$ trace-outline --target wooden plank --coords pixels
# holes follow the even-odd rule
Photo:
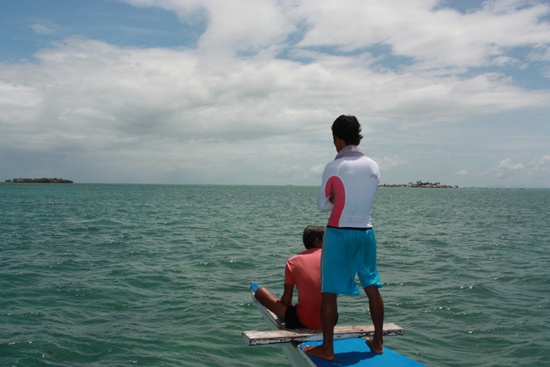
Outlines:
[[[294,341],[298,342],[313,341],[321,341],[323,338],[321,331],[306,329],[295,329],[291,330],[285,329],[283,330],[255,331],[245,331],[241,334],[248,342],[250,346],[271,344],[284,343]],[[370,336],[374,335],[374,325],[356,325],[354,326],[336,326],[334,330],[334,340]],[[393,323],[385,323],[383,329],[383,336],[403,335],[405,330]]]

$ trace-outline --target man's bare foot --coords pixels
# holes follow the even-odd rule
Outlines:
[[[313,347],[314,346],[307,346],[304,348],[304,352],[309,355],[317,357],[323,359],[331,361],[334,360],[334,355],[333,351],[330,351],[322,345],[321,345]]]
[[[372,352],[373,353],[379,355],[379,354],[383,354],[383,347],[381,343],[376,343],[371,339],[367,338],[366,341],[366,343],[370,348]]]

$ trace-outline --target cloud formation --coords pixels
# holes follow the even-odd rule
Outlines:
[[[522,176],[526,181],[533,178],[542,177],[547,177],[550,173],[550,155],[546,155],[542,157],[534,159],[525,164],[520,162],[514,162],[511,158],[507,158],[499,162],[498,166],[489,172],[500,178],[506,178],[512,176]]]
[[[547,126],[540,122],[531,130],[526,123],[506,117],[510,111],[548,111],[550,96],[548,63],[550,56],[550,4],[527,1],[486,1],[478,8],[456,10],[437,0],[319,2],[315,1],[244,1],[125,0],[126,4],[146,11],[157,7],[176,14],[181,23],[202,30],[195,41],[180,47],[146,47],[130,44],[117,44],[76,32],[58,39],[49,26],[33,23],[29,26],[39,34],[52,36],[49,46],[36,49],[33,62],[0,63],[0,167],[5,178],[24,176],[62,176],[82,182],[244,183],[257,184],[318,184],[321,167],[334,156],[330,135],[330,124],[340,113],[356,114],[364,124],[366,151],[381,162],[384,177],[391,183],[427,180],[464,185],[523,185],[526,174],[531,180],[528,186],[539,186],[549,180],[547,147],[531,147],[530,157],[494,156],[487,145],[476,147],[485,159],[465,162],[456,158],[465,149],[472,154],[468,136],[460,137],[460,127],[482,125],[487,116],[502,116],[502,124],[527,136],[526,140],[550,134]],[[467,171],[493,172],[495,181],[485,174],[473,179]],[[502,163],[491,170],[495,158]],[[448,169],[430,169],[439,164]]]

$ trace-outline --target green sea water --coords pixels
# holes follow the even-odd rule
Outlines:
[[[289,366],[279,346],[248,347],[241,337],[241,331],[267,329],[251,299],[247,284],[252,280],[281,294],[285,259],[302,250],[301,233],[306,224],[326,224],[327,216],[316,211],[316,187],[274,186],[216,186],[53,184],[0,184],[0,366]],[[550,354],[550,273],[548,262],[550,247],[550,190],[444,189],[379,188],[373,210],[373,221],[378,241],[379,269],[384,285],[381,291],[386,305],[386,321],[405,327],[405,335],[385,338],[385,346],[429,366],[549,366]],[[339,324],[370,323],[365,295],[339,298]]]

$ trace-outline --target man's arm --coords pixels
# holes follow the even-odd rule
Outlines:
[[[285,305],[291,305],[292,301],[294,286],[293,284],[286,284],[285,282],[284,287],[284,291],[282,297],[280,298],[280,302]]]
[[[333,191],[330,178],[331,176],[327,171],[326,167],[323,173],[322,182],[318,195],[318,207],[321,212],[327,212],[332,210],[334,206],[333,203]]]

